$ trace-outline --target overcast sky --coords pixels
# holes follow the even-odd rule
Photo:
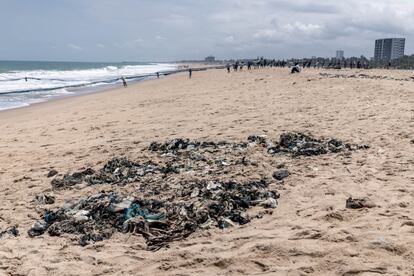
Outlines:
[[[0,0],[0,59],[17,60],[117,61],[166,61],[188,59],[199,59],[211,54],[220,59],[263,56],[276,58],[320,56],[327,57],[334,56],[337,49],[345,49],[345,56],[373,56],[374,39],[384,37],[407,37],[406,54],[411,54],[414,49],[414,40],[410,35],[414,30],[414,0],[232,0]]]

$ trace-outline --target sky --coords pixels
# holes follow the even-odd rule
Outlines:
[[[0,60],[95,61],[167,61],[199,59],[212,55],[219,59],[266,57],[279,59],[293,57],[297,58],[314,56],[333,57],[337,49],[344,49],[346,57],[364,55],[368,57],[373,56],[375,39],[386,37],[406,37],[406,54],[412,54],[414,50],[414,38],[411,34],[414,30],[414,0],[235,0],[0,0]]]

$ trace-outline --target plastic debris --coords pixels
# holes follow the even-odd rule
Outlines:
[[[35,222],[28,232],[28,235],[31,237],[39,236],[41,235],[47,230],[48,224],[45,220],[39,220]]]
[[[289,153],[295,156],[309,156],[325,154],[330,153],[335,153],[347,150],[365,149],[369,147],[365,145],[360,146],[354,145],[338,140],[334,138],[326,138],[318,139],[308,135],[299,132],[297,133],[286,133],[281,135],[280,138],[279,143],[275,146],[268,149],[268,152],[272,154],[283,153]]]
[[[40,193],[36,195],[35,199],[37,204],[41,205],[45,205],[54,204],[55,200],[55,196],[54,196],[50,194],[42,193]]]
[[[58,171],[53,169],[49,171],[47,175],[48,178],[50,178],[58,174]]]
[[[301,133],[284,133],[276,143],[264,135],[253,135],[248,137],[247,141],[235,142],[221,141],[217,142],[192,140],[181,138],[173,139],[163,143],[154,142],[144,150],[145,154],[134,161],[124,157],[111,159],[98,169],[87,168],[81,171],[55,178],[51,182],[53,189],[70,189],[77,184],[94,185],[103,185],[102,192],[65,202],[61,208],[46,210],[27,233],[32,237],[47,233],[52,236],[71,235],[78,237],[79,244],[83,246],[108,239],[116,232],[139,234],[145,239],[149,250],[156,250],[168,246],[171,242],[185,239],[195,232],[214,227],[224,229],[246,224],[255,218],[264,216],[247,213],[260,212],[260,208],[276,208],[279,195],[273,178],[281,180],[289,176],[289,172],[276,159],[280,153],[290,157],[324,154],[363,148],[330,138],[317,139]],[[275,165],[279,170],[272,175],[268,168]]]
[[[1,239],[4,235],[8,235],[16,237],[19,236],[19,232],[17,228],[17,226],[14,226],[10,227],[6,228],[8,229],[2,230],[0,228],[0,237]]]
[[[67,203],[61,208],[54,210],[48,210],[44,215],[42,220],[37,221],[29,231],[31,237],[41,235],[46,231],[53,236],[59,236],[63,234],[70,234],[79,235],[79,243],[83,245],[109,238],[116,231],[140,234],[147,240],[148,250],[158,250],[173,241],[184,239],[197,230],[215,226],[221,228],[226,228],[247,223],[251,220],[245,211],[263,201],[270,199],[271,205],[276,206],[276,200],[279,196],[277,192],[268,190],[269,183],[264,180],[257,181],[253,180],[243,183],[232,181],[224,182],[217,180],[212,182],[202,181],[184,182],[178,183],[174,200],[168,197],[157,199],[132,197],[114,193],[107,194],[103,193],[80,199],[74,203]],[[215,190],[212,190],[212,184]]]
[[[373,208],[377,206],[368,199],[369,198],[354,199],[351,197],[347,199],[346,204],[346,208],[351,209],[356,209],[369,208]]]
[[[281,181],[282,180],[290,175],[289,171],[285,169],[280,169],[282,170],[279,170],[273,173],[273,177],[277,180]]]
[[[260,203],[260,205],[264,207],[265,208],[276,208],[277,206],[277,202],[276,200],[272,198],[269,198],[265,200]]]

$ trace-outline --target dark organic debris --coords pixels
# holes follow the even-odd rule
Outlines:
[[[346,204],[346,208],[351,209],[356,209],[369,208],[373,208],[377,206],[368,199],[369,198],[354,199],[351,197],[347,199]]]
[[[193,150],[199,148],[216,148],[220,146],[224,146],[229,144],[231,144],[225,141],[215,142],[214,142],[209,141],[201,142],[183,138],[177,138],[168,141],[164,143],[152,142],[149,147],[148,149],[151,151],[157,151],[166,153],[171,152],[176,152],[180,150]]]
[[[37,204],[42,205],[54,204],[55,200],[55,196],[54,196],[50,194],[42,193],[40,193],[36,195],[35,199]]]
[[[281,153],[290,153],[294,156],[309,156],[340,152],[346,150],[350,150],[365,149],[369,147],[365,145],[360,146],[354,145],[338,140],[334,138],[326,138],[318,139],[308,135],[299,132],[297,133],[286,133],[281,135],[280,138],[279,143],[274,146],[269,148],[268,152],[272,154]]]
[[[180,167],[170,163],[168,163],[165,165],[160,165],[154,162],[150,161],[140,164],[131,161],[125,158],[120,159],[116,158],[109,161],[99,172],[92,176],[87,179],[88,184],[92,185],[108,183],[106,184],[124,184],[132,182],[136,182],[139,178],[147,175],[160,174],[164,174],[179,173]]]
[[[246,212],[249,208],[268,202],[273,202],[267,208],[276,208],[276,200],[279,196],[277,192],[268,190],[269,183],[264,180],[256,181],[252,180],[245,183],[230,181],[226,182],[214,181],[202,181],[182,182],[177,189],[174,198],[147,199],[132,197],[126,197],[116,193],[103,193],[80,199],[75,202],[66,204],[61,208],[45,212],[42,219],[36,222],[28,232],[31,237],[42,235],[46,231],[52,236],[59,236],[63,234],[73,234],[79,236],[79,243],[83,246],[98,241],[110,238],[115,231],[136,233],[141,235],[146,239],[149,250],[157,250],[167,245],[171,242],[184,239],[197,230],[215,226],[221,228],[248,223],[251,219]]]
[[[64,175],[62,179],[56,179],[58,178],[53,179],[51,183],[53,188],[58,189],[73,186],[82,183],[83,180],[86,176],[94,174],[95,172],[93,169],[89,168],[82,171],[74,173],[71,175]]]
[[[290,175],[289,171],[285,169],[280,169],[282,170],[279,170],[273,173],[273,177],[277,180],[281,181],[282,180]]]
[[[53,169],[52,170],[48,172],[47,177],[50,178],[58,174],[58,171]]]
[[[6,228],[8,229],[2,230],[0,228],[0,238],[1,238],[5,235],[7,234],[8,235],[16,237],[19,235],[19,230],[18,232],[17,226],[13,226],[11,227]]]
[[[46,232],[53,237],[68,234],[77,236],[81,246],[111,238],[114,232],[127,232],[141,235],[145,238],[149,250],[158,250],[173,241],[184,239],[196,231],[212,227],[227,228],[248,223],[254,218],[259,218],[269,211],[256,214],[257,209],[249,210],[253,207],[262,208],[276,208],[278,195],[272,173],[269,168],[275,167],[279,169],[273,175],[275,179],[282,180],[290,175],[284,163],[277,162],[276,157],[283,154],[289,157],[314,155],[359,149],[364,147],[354,146],[332,138],[323,138],[319,139],[300,133],[284,133],[276,143],[263,135],[250,135],[247,140],[236,143],[227,141],[216,142],[191,140],[182,138],[170,140],[163,143],[153,141],[143,154],[134,161],[121,156],[110,160],[99,169],[88,168],[81,171],[54,178],[51,182],[54,189],[69,189],[78,184],[95,185],[110,184],[102,187],[107,191],[66,203],[60,208],[47,210],[28,232],[31,237],[42,235]],[[42,197],[39,201],[46,202]]]
[[[243,154],[249,148],[253,148],[260,151],[264,148],[271,154],[290,154],[294,156],[298,156],[302,155],[307,156],[340,152],[346,150],[354,150],[367,148],[367,146],[360,146],[349,144],[333,138],[319,139],[313,137],[302,133],[285,133],[280,136],[279,141],[274,143],[264,135],[252,135],[248,137],[247,142],[232,143],[227,141],[216,142],[206,141],[202,142],[194,140],[179,138],[170,140],[164,143],[152,142],[148,148],[149,152],[155,154],[159,153],[164,161],[161,163],[156,163],[153,159],[140,163],[132,161],[126,158],[115,158],[109,161],[98,171],[89,168],[82,171],[64,175],[63,178],[54,178],[51,183],[54,189],[65,189],[83,182],[89,185],[106,184],[115,184],[124,185],[142,180],[143,182],[150,181],[158,175],[164,176],[186,172],[198,171],[207,165],[211,166],[214,162],[216,173],[219,171],[224,172],[223,167],[234,165],[241,165],[245,166],[252,165],[257,165],[257,163],[249,161],[246,156],[238,157]],[[228,160],[226,156],[233,156],[233,161]]]
[[[106,163],[102,169],[97,172],[90,168],[86,170],[69,175],[65,175],[62,179],[56,179],[52,180],[52,187],[55,189],[61,189],[70,187],[74,185],[82,183],[84,180],[88,185],[107,184],[120,184],[124,185],[128,183],[135,182],[140,178],[148,175],[159,174],[157,173],[164,174],[179,173],[180,167],[171,163],[163,165],[156,164],[155,162],[150,161],[140,164],[129,160],[125,158],[114,158]]]

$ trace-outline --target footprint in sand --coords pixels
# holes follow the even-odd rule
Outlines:
[[[310,230],[305,230],[295,233],[291,238],[290,236],[289,240],[294,240],[311,239],[321,239],[324,234],[324,232],[320,230],[316,229],[308,229]]]

